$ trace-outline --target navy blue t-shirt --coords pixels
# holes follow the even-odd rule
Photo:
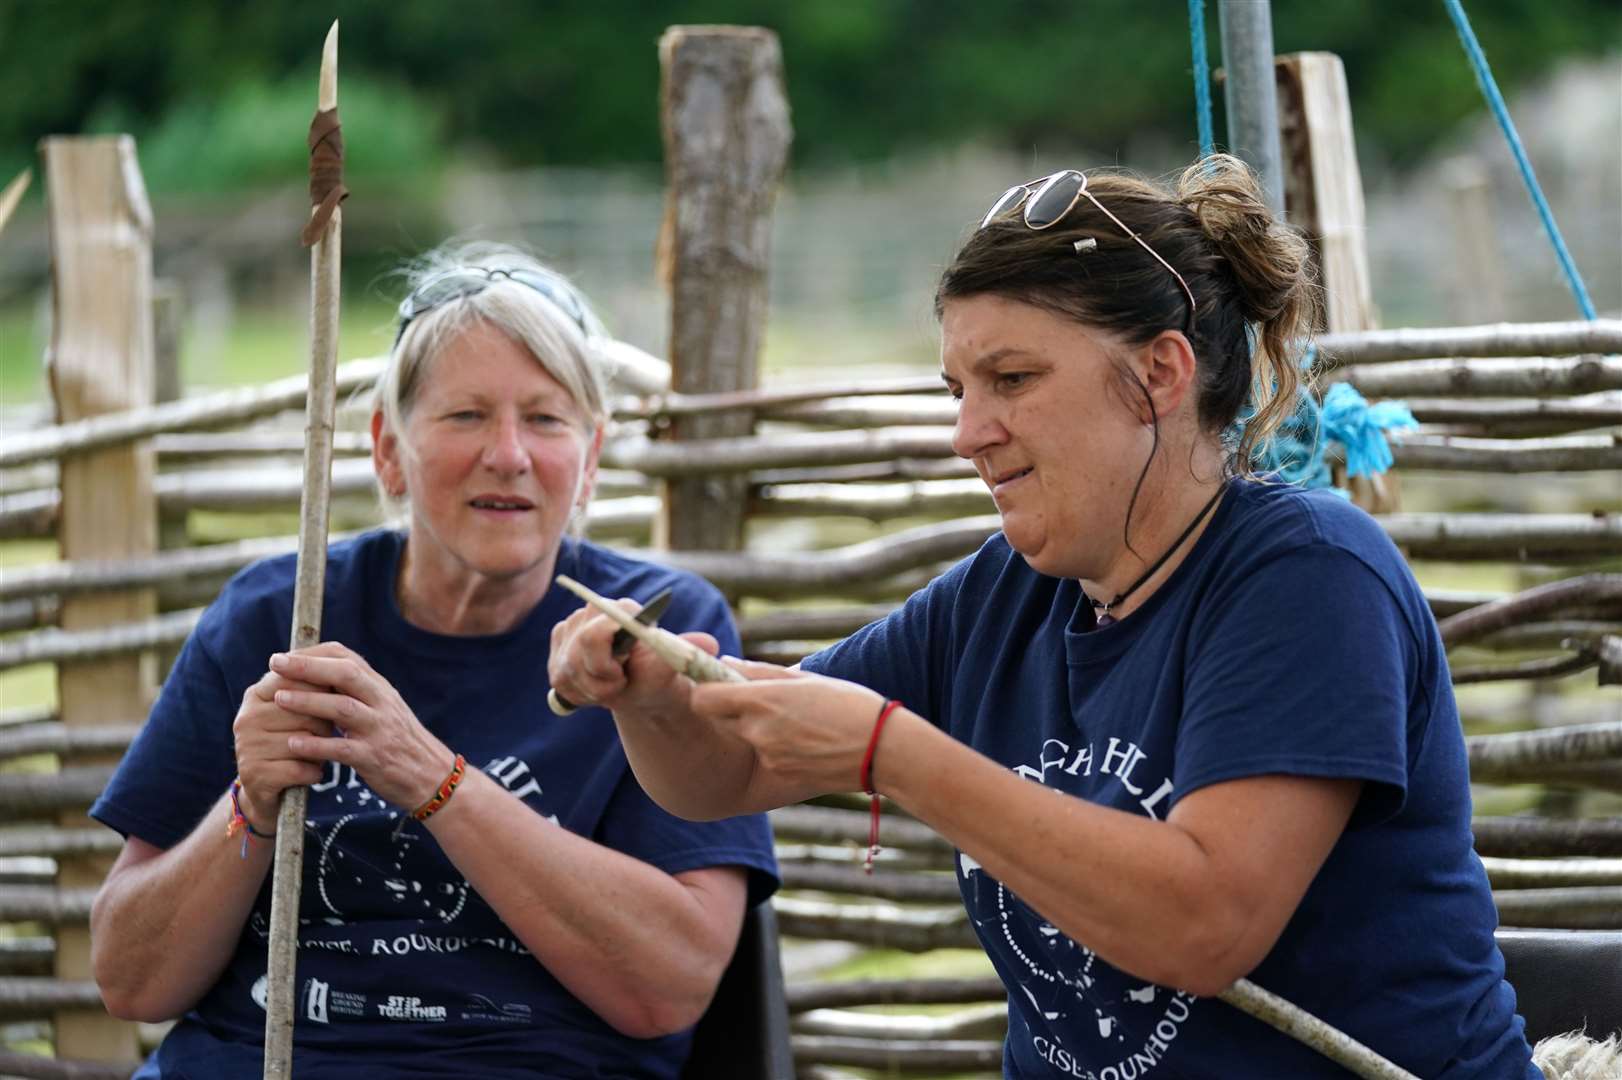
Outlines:
[[[537,962],[450,862],[425,827],[408,819],[396,836],[402,809],[381,801],[351,768],[332,764],[310,791],[300,917],[294,1069],[298,1077],[675,1077],[688,1051],[690,1032],[649,1040],[631,1040],[608,1027]],[[778,884],[769,827],[762,815],[691,824],[655,806],[634,779],[608,713],[591,708],[559,719],[545,705],[550,630],[581,602],[555,584],[521,626],[494,636],[450,637],[423,631],[401,617],[393,595],[403,535],[381,530],[331,547],[321,638],[349,645],[392,683],[425,727],[545,818],[670,873],[728,864],[749,869],[749,903],[764,901]],[[294,562],[289,556],[249,566],[226,587],[185,645],[146,724],[90,815],[119,831],[167,849],[186,837],[226,790],[235,774],[232,723],[242,696],[290,639]],[[140,1077],[258,1078],[262,1067],[270,883],[268,877],[228,966],[216,986],[173,1028]],[[739,645],[728,608],[717,590],[691,575],[632,560],[585,542],[565,540],[556,568],[607,596],[647,599],[668,585],[676,594],[661,623],[677,630],[706,629],[734,654]]]
[[[1282,485],[1236,481],[1187,559],[1138,611],[1100,629],[1077,583],[1035,573],[999,534],[887,618],[803,662],[804,669],[867,684],[1029,780],[1092,802],[1163,820],[1180,799],[1205,785],[1268,773],[1358,779],[1365,784],[1353,817],[1271,952],[1249,977],[1424,1078],[1538,1079],[1493,936],[1497,920],[1484,870],[1472,847],[1467,761],[1442,644],[1420,588],[1376,522],[1341,498]],[[1121,972],[1057,929],[962,853],[957,876],[968,915],[1011,997],[1004,1075],[1122,1080],[1258,1077],[1343,1077],[1343,1068],[1225,1003],[1165,988]]]

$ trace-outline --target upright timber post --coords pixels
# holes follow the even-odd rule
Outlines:
[[[1279,57],[1276,64],[1280,140],[1287,165],[1279,177],[1285,185],[1284,207],[1291,222],[1305,233],[1314,248],[1325,299],[1326,326],[1318,328],[1333,333],[1373,330],[1379,324],[1372,297],[1367,253],[1365,205],[1344,69],[1338,55],[1312,51]]]
[[[1259,174],[1269,207],[1279,213],[1284,207],[1277,97],[1275,88],[1273,42],[1269,0],[1219,0],[1223,65],[1225,69],[1224,98],[1228,124],[1228,144],[1232,152],[1248,163]]]
[[[150,405],[153,397],[152,216],[130,136],[45,139],[41,148],[46,174],[52,271],[53,323],[47,372],[60,423]],[[149,557],[156,549],[156,505],[153,490],[154,457],[149,444],[136,444],[64,458],[60,467],[61,509],[57,533],[63,561]],[[147,708],[154,685],[151,657],[134,655],[58,664],[58,699],[64,724],[100,724]],[[139,1059],[135,1025],[109,1018],[101,1009],[54,1012],[56,1053],[63,1058],[127,1062]],[[153,589],[62,597],[60,624],[65,632],[142,620],[156,613]],[[64,926],[57,928],[56,976],[65,979],[87,979],[91,976],[88,927]],[[58,860],[59,888],[99,886],[112,858],[87,854]],[[86,820],[82,810],[62,814],[61,824],[81,827]],[[99,759],[76,759],[75,764],[114,763],[118,755]]]
[[[1279,57],[1276,65],[1281,139],[1284,150],[1285,209],[1290,222],[1302,230],[1313,247],[1325,300],[1325,325],[1316,329],[1337,333],[1376,329],[1379,321],[1372,295],[1367,253],[1365,206],[1343,63],[1334,53],[1312,52]],[[1357,503],[1373,513],[1396,510],[1399,493],[1393,476],[1376,475],[1345,480]]]
[[[771,213],[791,142],[789,111],[783,88],[781,54],[775,33],[759,28],[715,26],[670,28],[661,38],[662,122],[666,158],[667,198],[661,245],[661,263],[671,294],[671,390],[680,393],[704,393],[755,388],[766,322]],[[748,488],[747,477],[668,479],[655,529],[655,544],[677,550],[733,550],[742,547]],[[676,440],[749,434],[753,416],[739,412],[676,418],[667,434]]]

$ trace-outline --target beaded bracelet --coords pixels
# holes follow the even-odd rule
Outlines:
[[[227,825],[226,834],[228,838],[233,838],[240,834],[242,838],[241,849],[241,858],[246,859],[250,842],[253,838],[266,839],[273,839],[276,832],[264,833],[256,829],[243,813],[240,804],[241,781],[238,777],[233,780],[230,791],[231,807],[231,814]]]
[[[463,779],[465,772],[465,757],[461,754],[457,754],[450,773],[438,788],[433,796],[412,812],[411,817],[418,822],[424,821],[443,807],[449,800]]]
[[[872,781],[872,765],[880,737],[886,720],[901,703],[896,700],[889,700],[883,704],[875,722],[860,768],[859,782],[862,789],[871,798],[870,809],[871,813],[869,847],[864,863],[864,869],[868,875],[872,873],[874,860],[881,849],[878,842],[880,818],[880,800]]]

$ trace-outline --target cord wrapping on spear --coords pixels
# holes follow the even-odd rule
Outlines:
[[[301,232],[301,244],[306,247],[313,246],[322,235],[339,204],[349,193],[343,182],[343,141],[337,108],[319,108],[312,120],[307,141],[310,154],[309,173],[309,188],[313,210],[312,216]]]

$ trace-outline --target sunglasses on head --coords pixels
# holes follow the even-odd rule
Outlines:
[[[399,322],[395,344],[399,343],[408,325],[419,316],[446,303],[478,294],[499,279],[511,280],[535,291],[563,312],[588,336],[592,334],[583,304],[573,290],[559,279],[538,271],[523,268],[474,267],[449,270],[426,279],[401,302],[397,311]]]
[[[1188,301],[1190,327],[1197,305],[1194,296],[1182,275],[1135,232],[1099,202],[1088,189],[1086,174],[1076,170],[1064,170],[1040,179],[1010,187],[993,203],[979,225],[982,229],[995,218],[1023,207],[1022,220],[1027,227],[1038,232],[1058,224],[1084,197],[1089,202],[1166,269],[1178,282]]]

